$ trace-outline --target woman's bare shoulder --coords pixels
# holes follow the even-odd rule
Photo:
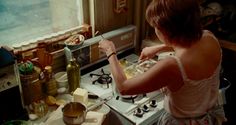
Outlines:
[[[182,59],[182,63],[186,74],[189,79],[196,80],[200,80],[206,78],[207,78],[212,75],[215,70],[219,64],[221,60],[221,48],[218,42],[218,41],[212,33],[208,31],[205,31],[204,35],[200,41],[193,47],[190,50],[185,53]]]
[[[167,86],[171,86],[171,84],[182,83],[183,79],[182,78],[181,72],[178,64],[175,58],[173,57],[166,57],[166,58],[161,60],[156,63],[156,64],[153,68],[154,71],[152,72],[156,72],[153,74],[156,74],[158,76],[159,80],[164,82]]]

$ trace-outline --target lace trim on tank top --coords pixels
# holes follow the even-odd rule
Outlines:
[[[210,77],[201,79],[199,80],[195,80],[189,79],[186,73],[185,72],[183,65],[178,57],[174,56],[172,56],[177,62],[178,65],[182,76],[184,81],[188,81],[188,83],[192,83],[192,84],[196,83],[197,85],[197,83],[206,81],[213,78],[214,77],[215,77],[220,69],[221,65],[221,63],[219,63],[217,67],[213,73]]]

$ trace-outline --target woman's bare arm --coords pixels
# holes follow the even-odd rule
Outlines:
[[[167,46],[164,44],[160,44],[162,45],[158,45],[147,47],[145,47],[142,51],[140,55],[139,60],[145,60],[153,58],[156,54],[161,54],[159,53],[165,52],[174,51],[172,47]]]

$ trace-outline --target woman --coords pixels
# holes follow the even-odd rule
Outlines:
[[[158,122],[159,125],[193,125],[197,124],[201,125],[205,124],[214,125],[219,121],[225,120],[224,117],[224,112],[221,106],[217,106],[217,102],[219,83],[219,74],[221,66],[221,49],[215,36],[210,32],[202,29],[200,25],[200,12],[198,2],[197,0],[153,0],[148,7],[146,11],[146,17],[148,22],[155,30],[155,32],[158,37],[164,44],[160,46],[145,47],[142,51],[140,57],[141,61],[151,58],[161,52],[171,50],[175,52],[175,56],[166,58],[159,61],[151,68],[146,72],[131,79],[127,79],[124,72],[119,64],[119,62],[115,53],[116,51],[114,44],[110,41],[106,40],[100,42],[99,46],[102,51],[106,53],[116,85],[121,94],[128,95],[154,91],[165,87],[166,93],[164,100],[164,109]]]

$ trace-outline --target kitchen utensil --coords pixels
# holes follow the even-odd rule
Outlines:
[[[85,110],[87,110],[85,106],[81,103],[77,102],[71,102],[67,104],[62,108],[63,116],[63,120],[66,124],[75,125],[79,125],[83,123],[84,122],[87,111]]]
[[[102,38],[102,40],[105,40],[104,36],[98,31],[96,31],[95,33],[95,37],[98,33]]]
[[[82,124],[85,120],[87,112],[95,109],[99,106],[103,104],[105,102],[103,101],[100,102],[95,104],[88,108],[83,104],[79,102],[70,102],[65,105],[62,109],[63,115],[63,120],[66,124],[71,125],[78,125]]]

